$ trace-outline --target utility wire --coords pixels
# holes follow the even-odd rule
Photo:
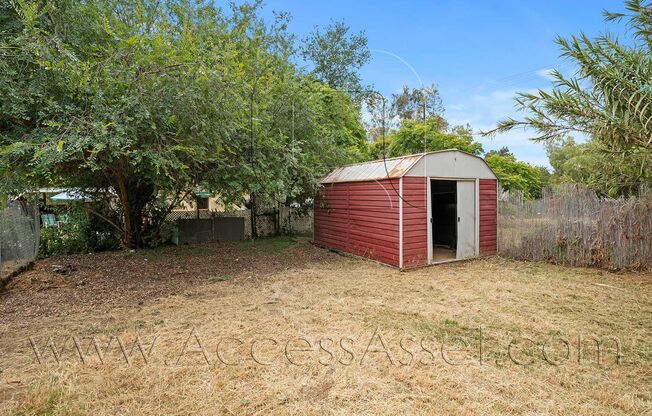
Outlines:
[[[385,140],[386,118],[386,97],[376,90],[368,89],[364,89],[360,90],[356,89],[343,89],[328,87],[335,91],[349,93],[369,93],[376,94],[382,99],[383,107],[382,123],[383,123],[381,136],[383,147],[382,158],[387,180],[388,180],[393,191],[398,197],[400,201],[405,202],[409,206],[418,209],[422,209],[425,207],[417,207],[405,199],[395,187],[391,177],[390,177],[387,165],[386,156],[386,144]],[[425,107],[425,100],[424,102],[424,109]],[[425,109],[424,111],[424,117],[425,115]]]
[[[403,196],[397,191],[389,174],[386,158],[386,152],[385,131],[386,125],[385,127],[386,113],[385,115],[386,107],[386,98],[382,94],[377,91],[373,90],[367,90],[368,92],[372,92],[378,94],[382,98],[383,102],[383,114],[382,118],[383,122],[381,140],[382,140],[383,148],[382,157],[383,155],[383,163],[387,179],[394,192],[398,197],[401,202],[404,202],[412,208],[421,209],[421,207],[418,207],[405,200]]]

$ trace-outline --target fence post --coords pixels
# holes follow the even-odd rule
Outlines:
[[[257,237],[256,222],[256,212],[255,193],[251,193],[250,200],[250,210],[251,216],[250,214],[251,232],[251,238],[254,239]]]

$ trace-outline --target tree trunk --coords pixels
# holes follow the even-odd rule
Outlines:
[[[137,248],[137,242],[134,237],[134,224],[132,215],[128,189],[124,175],[122,172],[118,171],[116,175],[118,186],[118,193],[122,209],[123,219],[123,229],[122,244],[128,248]]]
[[[117,190],[120,203],[122,209],[123,223],[123,227],[122,244],[127,248],[139,248],[144,246],[143,230],[145,225],[145,211],[146,207],[153,195],[153,185],[142,182],[138,179],[133,179],[126,176],[122,170],[116,170],[115,174],[116,184],[115,189]]]

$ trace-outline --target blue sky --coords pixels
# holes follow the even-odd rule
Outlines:
[[[325,1],[267,0],[263,12],[271,18],[273,10],[288,11],[294,16],[289,29],[301,38],[317,26],[325,26],[332,20],[343,20],[355,31],[366,31],[373,61],[361,70],[363,81],[387,96],[399,90],[402,85],[419,86],[419,81],[406,63],[414,69],[424,84],[437,83],[446,109],[445,117],[453,124],[470,124],[474,130],[491,129],[499,119],[518,115],[513,106],[514,92],[551,87],[545,73],[547,69],[556,68],[567,72],[573,69],[571,64],[559,58],[559,49],[553,41],[557,35],[567,36],[582,31],[591,36],[608,30],[615,32],[619,27],[603,22],[602,10],[623,11],[623,2],[614,0],[534,1],[501,0],[491,1],[416,1],[406,2],[379,0],[373,1]],[[532,132],[520,130],[500,135],[493,139],[477,137],[487,150],[507,146],[521,159],[530,163],[548,166],[544,146],[528,140]]]

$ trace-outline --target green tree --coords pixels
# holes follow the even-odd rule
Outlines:
[[[447,124],[443,118],[444,109],[437,85],[433,84],[420,88],[411,88],[405,85],[400,93],[392,95],[391,111],[391,115],[397,117],[402,122],[406,120],[419,120],[430,119],[435,117],[439,118],[442,124],[442,129],[446,128]]]
[[[519,161],[506,145],[497,150],[491,150],[485,154],[485,159],[498,176],[502,187],[506,189],[515,189],[523,191],[526,196],[530,198],[539,198],[543,189],[552,185],[552,179],[550,171],[546,167],[540,166],[533,166],[525,162]]]
[[[451,149],[458,149],[472,154],[479,155],[483,153],[482,145],[474,140],[469,129],[460,127],[455,128],[450,131],[446,131],[441,118],[437,116],[433,116],[424,122],[413,120],[404,120],[400,128],[389,136],[386,143],[387,157],[392,157],[424,152]],[[375,142],[372,146],[372,152],[376,152],[382,149],[382,143],[377,144]]]
[[[170,209],[198,188],[215,190],[232,201],[242,197],[243,193],[260,194],[262,199],[282,201],[306,195],[316,186],[317,178],[334,165],[364,156],[366,149],[358,109],[348,94],[329,90],[292,65],[292,36],[287,31],[287,16],[281,15],[269,26],[256,16],[259,4],[236,6],[228,14],[209,3],[204,4],[181,0],[78,1],[66,0],[55,2],[18,2],[0,10],[3,35],[0,46],[0,96],[9,98],[0,101],[0,171],[3,191],[15,193],[31,186],[50,184],[81,187],[112,208],[116,199],[119,221],[112,216],[102,215],[121,235],[124,246],[136,247],[155,242],[163,219]]]
[[[506,131],[518,126],[529,126],[540,132],[535,140],[552,140],[573,132],[581,132],[596,138],[606,144],[620,148],[640,147],[652,151],[652,37],[652,7],[639,0],[628,0],[625,5],[632,14],[628,16],[605,12],[606,19],[610,21],[627,18],[628,24],[634,35],[630,41],[624,42],[608,34],[592,39],[583,34],[566,39],[559,37],[556,41],[562,50],[562,55],[577,64],[579,68],[576,78],[568,78],[558,71],[550,73],[554,79],[552,92],[540,90],[536,93],[520,93],[517,99],[518,107],[531,115],[520,121],[510,119],[500,123],[495,131]]]
[[[514,155],[510,153],[503,155],[497,153],[488,154],[485,158],[486,161],[498,177],[501,187],[508,190],[515,190],[522,191],[526,198],[536,198],[541,195],[542,185],[542,172],[539,168],[522,161],[518,161]]]
[[[139,246],[151,238],[166,210],[160,203],[168,198],[174,204],[201,181],[203,174],[219,164],[223,136],[236,122],[225,109],[230,105],[225,95],[215,93],[227,88],[223,71],[233,69],[215,66],[219,40],[225,40],[224,33],[213,24],[217,11],[207,8],[193,8],[182,3],[157,5],[153,2],[81,2],[18,3],[5,11],[14,31],[5,40],[6,57],[1,86],[3,96],[12,97],[3,101],[2,124],[3,161],[6,167],[16,166],[38,183],[50,182],[82,187],[108,199],[112,191],[117,195],[123,220],[119,225],[107,218],[123,234],[123,244],[129,247]]]
[[[652,184],[652,163],[647,152],[641,149],[631,149],[627,151],[611,151],[602,143],[596,140],[590,140],[584,143],[577,143],[571,138],[549,144],[546,150],[553,170],[552,183],[581,183],[587,185],[596,192],[605,196],[616,197],[622,195],[634,195],[644,185]]]
[[[539,170],[539,174],[541,181],[541,190],[549,188],[553,186],[553,175],[549,169],[543,166],[537,166],[535,167]],[[541,195],[536,195],[537,198]]]
[[[504,146],[497,150],[491,150],[484,155],[487,157],[492,155],[507,156],[513,155],[506,146]]]
[[[313,65],[312,72],[317,79],[334,89],[347,90],[355,92],[356,96],[360,96],[365,88],[362,86],[358,70],[372,59],[367,44],[367,39],[363,32],[359,33],[350,33],[350,27],[343,22],[332,22],[323,30],[316,28],[304,41],[304,45],[301,49],[301,56]]]
[[[539,134],[533,139],[552,142],[578,131],[593,138],[587,145],[577,146],[569,142],[552,148],[550,153],[555,159],[562,156],[570,158],[564,162],[558,160],[553,163],[563,172],[556,174],[565,178],[594,184],[608,193],[617,192],[622,183],[630,184],[646,177],[643,173],[652,162],[652,7],[649,3],[638,0],[628,0],[625,5],[630,14],[604,13],[608,21],[626,19],[632,38],[623,40],[609,34],[592,39],[583,34],[566,39],[560,37],[556,41],[561,48],[563,57],[567,58],[579,67],[575,77],[567,77],[558,71],[551,73],[554,79],[552,92],[541,90],[535,93],[520,93],[516,99],[519,109],[529,114],[522,120],[509,119],[499,123],[496,129],[485,134],[506,131],[521,126],[531,127]],[[602,169],[599,180],[589,167]],[[572,168],[573,163],[579,163],[576,169]]]

